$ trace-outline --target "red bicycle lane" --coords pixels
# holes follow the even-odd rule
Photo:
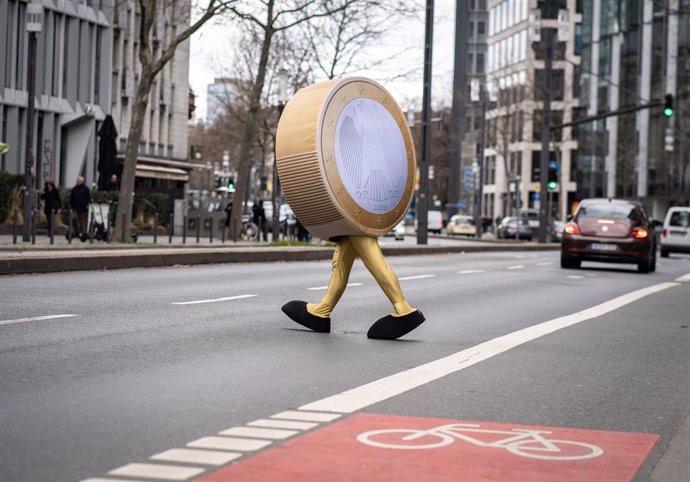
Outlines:
[[[632,479],[659,437],[651,434],[533,426],[361,413],[289,441],[199,479],[204,482],[259,482],[278,481],[291,482],[418,481],[422,480],[447,481],[628,481]]]

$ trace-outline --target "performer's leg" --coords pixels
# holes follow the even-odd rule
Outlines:
[[[365,266],[372,274],[394,307],[393,313],[378,320],[371,326],[368,332],[368,337],[378,339],[396,339],[408,333],[418,327],[425,319],[420,311],[410,306],[403,293],[398,279],[394,272],[385,259],[376,238],[364,236],[350,236],[350,240]]]
[[[333,256],[331,276],[326,294],[319,304],[309,304],[304,301],[296,300],[290,301],[282,307],[282,311],[294,321],[314,331],[324,333],[330,332],[330,314],[345,290],[356,252],[347,236],[343,236],[338,242]]]
[[[356,256],[356,252],[348,236],[344,236],[339,240],[333,256],[331,275],[326,293],[322,300],[317,304],[308,304],[307,309],[311,314],[325,318],[330,317],[332,311],[335,307],[342,295],[346,287],[354,260]]]

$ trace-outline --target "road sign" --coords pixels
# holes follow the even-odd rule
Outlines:
[[[464,186],[466,191],[470,191],[472,190],[473,178],[472,167],[471,165],[467,165],[466,167],[465,165],[465,175]]]
[[[465,209],[465,202],[462,200],[458,200],[455,205],[456,208],[459,209]]]
[[[631,480],[659,437],[653,434],[632,433],[492,423],[442,419],[394,416],[363,413],[283,443],[280,447],[266,451],[197,480],[204,482],[235,480],[250,482],[277,480],[287,482],[310,481],[348,482],[358,480],[374,482],[387,481],[408,482],[424,480],[511,481],[592,481]]]

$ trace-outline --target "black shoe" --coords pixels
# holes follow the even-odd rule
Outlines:
[[[388,315],[376,321],[369,329],[367,336],[372,339],[378,339],[393,340],[405,335],[415,329],[425,321],[425,316],[418,310],[403,316],[396,317]]]
[[[308,303],[304,301],[294,300],[285,304],[281,309],[286,315],[294,321],[316,332],[323,333],[330,333],[330,318],[325,318],[314,315],[308,312],[306,307]]]

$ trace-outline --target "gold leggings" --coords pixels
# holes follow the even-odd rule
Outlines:
[[[337,242],[332,261],[332,269],[327,291],[322,300],[317,304],[307,304],[307,309],[312,315],[328,318],[345,290],[354,260],[359,255],[365,266],[375,279],[393,305],[393,316],[403,316],[415,311],[408,303],[402,291],[398,278],[386,260],[376,238],[366,236],[353,235],[341,237]]]

